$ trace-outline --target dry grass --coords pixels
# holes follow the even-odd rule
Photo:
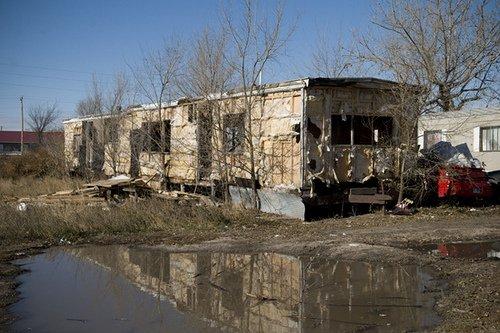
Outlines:
[[[15,179],[29,176],[34,177],[44,177],[48,176],[61,177],[65,176],[67,173],[62,146],[58,147],[47,146],[36,150],[31,150],[22,155],[8,156],[0,156],[0,176],[3,178],[8,178]]]
[[[253,211],[230,208],[180,205],[163,201],[149,200],[138,204],[129,203],[120,207],[97,207],[68,205],[64,206],[45,206],[39,207],[29,206],[26,211],[18,211],[14,205],[0,204],[3,217],[0,221],[0,241],[30,240],[40,240],[52,242],[58,242],[61,238],[72,240],[99,235],[111,235],[159,232],[170,235],[189,235],[193,236],[202,235],[206,236],[219,234],[221,231],[229,229],[233,224],[250,226],[255,224],[257,214]]]
[[[39,241],[58,242],[62,238],[70,240],[83,239],[90,237],[103,235],[110,236],[128,235],[143,236],[160,234],[170,236],[189,238],[210,238],[218,235],[234,226],[243,228],[252,227],[257,223],[274,224],[268,220],[257,219],[258,213],[250,210],[241,210],[230,207],[210,207],[191,205],[182,205],[161,200],[150,199],[137,203],[128,202],[122,206],[107,207],[70,204],[66,205],[50,205],[43,206],[29,205],[27,210],[21,211],[17,209],[16,198],[33,196],[51,193],[62,190],[79,188],[84,180],[66,177],[64,178],[48,176],[39,178],[28,176],[16,178],[0,178],[0,242],[33,241]]]
[[[64,190],[75,189],[84,182],[80,179],[66,177],[64,178],[48,176],[40,178],[29,176],[28,177],[14,178],[0,178],[0,199],[19,198],[21,197],[34,196],[45,194],[53,193],[57,191]]]
[[[47,145],[42,148],[27,151],[24,155],[17,156],[0,156],[0,201],[5,201],[20,197],[33,196],[52,193],[60,190],[73,189],[77,188],[83,181],[79,179],[71,178],[68,176],[65,164],[62,145]]]

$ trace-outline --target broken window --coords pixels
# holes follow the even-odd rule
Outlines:
[[[392,139],[393,122],[391,117],[359,116],[353,115],[332,115],[332,144],[337,145],[386,145],[391,143]]]
[[[374,141],[377,145],[382,146],[386,146],[392,144],[393,134],[393,119],[390,117],[374,117],[373,121],[373,125]]]
[[[353,135],[353,145],[373,145],[373,138],[374,134],[373,129],[373,117],[365,116],[353,116],[352,119],[353,125],[352,123]]]
[[[332,144],[341,145],[351,145],[351,116],[345,115],[332,115]]]
[[[80,147],[82,143],[82,137],[80,134],[76,134],[73,136],[73,140],[72,147],[73,153],[74,155],[78,155],[80,148]]]
[[[160,152],[162,146],[161,137],[161,133],[162,129],[161,126],[162,122],[151,122],[143,124],[143,128],[146,134],[146,144],[144,145],[143,150],[154,152]],[[171,144],[171,127],[170,120],[164,120],[163,123],[165,135],[165,140],[163,145],[165,153],[169,153]]]
[[[193,123],[196,122],[197,118],[196,109],[194,104],[189,104],[187,107],[188,121],[189,123]]]
[[[117,143],[118,141],[118,130],[119,132],[118,126],[117,119],[105,119],[104,124],[104,129],[105,137],[104,139],[105,143]]]
[[[244,113],[239,113],[237,114],[228,114],[224,116],[224,145],[227,152],[232,153],[239,153],[243,151],[244,129],[245,124]]]

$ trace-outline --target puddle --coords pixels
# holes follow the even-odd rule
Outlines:
[[[432,289],[430,275],[416,265],[401,266],[327,260],[309,257],[296,257],[273,253],[242,254],[228,253],[170,253],[156,249],[130,248],[123,246],[54,249],[40,255],[18,261],[32,272],[20,276],[20,291],[22,299],[9,309],[21,319],[13,324],[13,332],[82,332],[95,331],[118,332],[192,332],[205,331],[292,332],[319,332],[346,331],[395,332],[424,330],[436,324],[439,320],[433,309],[434,299],[425,290]]]
[[[500,241],[497,240],[493,241],[471,242],[444,243],[427,245],[421,247],[421,249],[430,253],[438,254],[445,257],[460,258],[477,258],[500,259]]]

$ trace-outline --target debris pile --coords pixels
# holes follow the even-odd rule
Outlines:
[[[161,191],[157,192],[152,192],[151,195],[152,197],[161,199],[174,201],[181,204],[186,204],[188,203],[193,204],[197,204],[209,206],[216,206],[216,203],[209,197],[204,195],[193,193],[178,191]]]
[[[477,159],[473,157],[466,143],[458,144],[460,145],[453,146],[450,142],[440,141],[434,145],[429,149],[422,151],[423,155],[437,160],[445,165],[454,166],[473,168],[482,168],[481,162]]]
[[[171,200],[180,203],[187,203],[209,205],[216,205],[209,197],[203,195],[178,191],[157,191],[150,187],[147,182],[140,178],[131,178],[124,175],[120,175],[105,180],[101,180],[85,184],[81,189],[59,191],[51,194],[47,194],[34,197],[19,198],[18,202],[25,207],[26,203],[39,204],[85,204],[83,205],[119,204],[123,203],[128,199],[135,201],[143,200],[152,197],[167,200]]]
[[[414,209],[410,207],[414,202],[408,198],[404,198],[400,203],[396,204],[394,209],[393,209],[391,213],[395,215],[411,215],[415,213]]]
[[[152,189],[141,179],[134,179],[124,176],[117,176],[106,180],[100,180],[95,182],[84,184],[81,189],[59,191],[51,194],[47,194],[34,197],[21,198],[17,201],[24,203],[55,204],[100,204],[108,202],[113,202],[117,203],[129,197],[136,198],[143,198],[149,196]]]

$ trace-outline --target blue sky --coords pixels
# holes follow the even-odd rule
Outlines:
[[[77,102],[84,97],[93,72],[103,81],[109,80],[114,72],[127,69],[127,63],[137,63],[140,59],[142,50],[154,48],[173,35],[188,41],[207,24],[216,24],[222,1],[168,0],[117,1],[91,0],[82,1],[62,0],[0,0],[0,126],[4,129],[20,129],[19,96],[24,95],[26,110],[32,105],[57,101],[63,118],[72,117]],[[318,31],[327,31],[332,40],[342,39],[349,42],[352,30],[363,31],[368,28],[371,2],[363,0],[286,0],[285,5],[287,22],[297,20],[297,28],[287,46],[286,53],[279,62],[269,67],[264,74],[265,81],[276,81],[306,76],[311,73],[307,68],[315,42],[314,35]],[[265,6],[272,7],[271,1],[265,1]]]

